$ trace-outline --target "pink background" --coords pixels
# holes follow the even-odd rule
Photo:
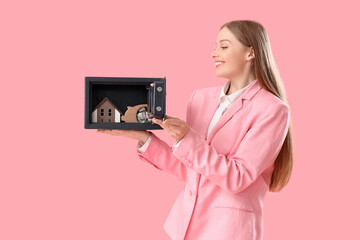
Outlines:
[[[94,130],[84,129],[84,76],[144,77],[167,77],[167,115],[185,119],[185,103],[194,89],[225,84],[226,79],[217,78],[211,54],[220,26],[229,20],[252,19],[263,24],[269,35],[274,55],[286,88],[291,109],[294,129],[295,159],[292,177],[286,188],[280,193],[268,193],[264,207],[264,239],[360,239],[358,227],[359,221],[359,125],[359,60],[358,7],[354,1],[298,1],[202,1],[57,1],[9,1],[0,3],[1,35],[0,53],[1,65],[1,104],[0,221],[0,239],[169,239],[162,227],[175,199],[184,186],[174,176],[156,169],[136,158],[136,140],[99,133]],[[176,141],[161,130],[153,131],[170,145]]]

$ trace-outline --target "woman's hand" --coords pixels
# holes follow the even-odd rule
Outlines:
[[[149,132],[145,130],[138,130],[120,129],[97,129],[97,132],[99,132],[111,135],[116,135],[130,138],[135,139],[143,143],[145,143],[149,136],[150,136],[150,132]]]
[[[166,130],[169,135],[174,138],[178,141],[182,139],[189,131],[190,130],[190,126],[184,121],[180,119],[165,115],[165,121],[163,121],[159,119],[153,118],[152,121],[157,124],[161,126],[164,130]]]

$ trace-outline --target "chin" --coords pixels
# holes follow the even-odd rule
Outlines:
[[[226,78],[228,79],[228,77],[229,79],[228,74],[221,72],[223,71],[217,71],[216,69],[216,73],[215,73],[217,77]]]

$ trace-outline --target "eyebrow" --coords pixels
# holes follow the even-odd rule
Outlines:
[[[218,42],[226,41],[229,41],[231,44],[231,41],[227,39],[223,39]],[[216,41],[215,44],[217,44]]]

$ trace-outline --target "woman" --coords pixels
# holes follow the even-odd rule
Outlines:
[[[216,68],[216,76],[229,79],[223,86],[198,89],[193,92],[187,106],[186,121],[166,115],[165,121],[153,119],[154,123],[159,124],[177,142],[171,147],[151,132],[134,130],[97,130],[103,132],[138,139],[138,158],[151,164],[156,168],[173,174],[187,184],[176,200],[164,225],[164,229],[172,239],[209,240],[260,240],[263,236],[263,201],[267,191],[280,191],[288,182],[291,174],[293,161],[290,113],[282,81],[278,73],[267,34],[263,26],[257,22],[248,20],[228,22],[221,27],[217,37],[216,47],[212,53]]]

